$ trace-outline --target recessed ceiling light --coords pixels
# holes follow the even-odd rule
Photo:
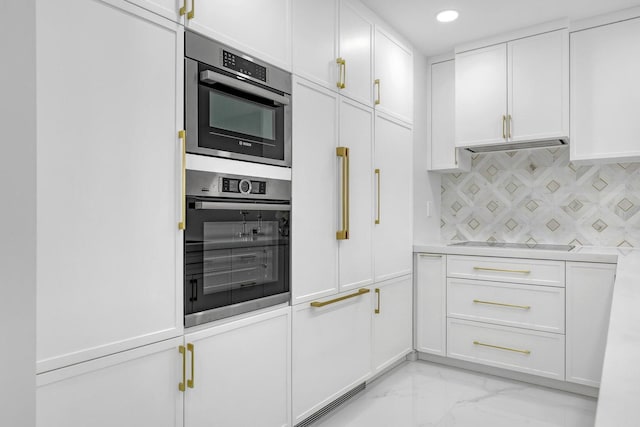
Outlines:
[[[436,17],[436,19],[440,22],[451,22],[457,19],[459,15],[459,13],[455,10],[446,10],[439,12]]]

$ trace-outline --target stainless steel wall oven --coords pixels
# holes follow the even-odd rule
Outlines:
[[[185,35],[185,108],[188,152],[287,167],[291,167],[291,74],[287,72],[243,54],[238,51],[196,34],[187,31]]]
[[[185,263],[184,296],[185,323],[187,327],[278,304],[290,302],[290,255],[289,234],[291,185],[289,181],[221,174],[188,170],[187,175],[187,206],[184,257]]]

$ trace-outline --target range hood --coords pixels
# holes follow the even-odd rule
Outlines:
[[[545,148],[568,145],[568,138],[554,138],[556,139],[530,141],[524,142],[517,142],[491,145],[474,147],[465,147],[464,149],[472,153],[482,153],[504,151],[510,151],[526,149]]]

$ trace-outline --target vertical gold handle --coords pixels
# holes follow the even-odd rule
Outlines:
[[[179,9],[179,14],[180,16],[184,16],[186,14],[187,10],[187,1],[189,0],[184,0],[183,6]]]
[[[455,155],[454,153],[454,159],[456,167],[458,164],[458,150],[456,147],[454,150]]]
[[[375,105],[379,105],[380,103],[381,98],[380,95],[380,79],[376,79],[374,82],[375,87],[376,85],[377,90],[376,94]]]
[[[381,208],[381,202],[380,198],[381,194],[381,173],[380,169],[375,169],[375,173],[377,177],[377,212],[375,222],[375,224],[380,224],[380,220],[381,214],[380,216]]]
[[[194,388],[194,372],[195,368],[194,361],[195,358],[194,345],[190,343],[187,344],[187,349],[191,354],[191,377],[187,382],[187,387],[192,388]]]
[[[342,198],[342,229],[336,232],[336,240],[344,240],[349,239],[349,216],[350,212],[349,199],[349,151],[348,147],[336,147],[336,155],[342,158],[342,180],[341,184]]]
[[[195,15],[195,0],[191,0],[191,10],[188,12],[187,17],[189,19],[193,19]],[[186,3],[186,0],[185,1]]]
[[[504,114],[502,117],[502,135],[503,139],[505,139],[507,138],[506,131],[506,117]]]
[[[512,117],[509,113],[507,122],[508,134],[508,138],[511,139],[512,137],[512,129],[511,131],[512,125]]]
[[[375,314],[379,314],[380,312],[380,289],[376,287],[375,292],[377,295],[377,307],[375,310]]]
[[[186,373],[186,354],[185,347],[181,345],[179,347],[179,352],[182,356],[182,382],[179,383],[179,390],[183,392],[185,391]]]
[[[178,230],[185,230],[186,224],[186,219],[185,221],[186,213],[186,130],[180,130],[178,134],[180,140],[182,145],[181,166],[181,200],[181,219],[178,225]]]
[[[336,62],[339,66],[339,77],[337,85],[338,88],[343,89],[346,87],[346,60],[340,57],[336,59]]]

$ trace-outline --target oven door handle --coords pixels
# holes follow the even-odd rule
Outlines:
[[[240,80],[217,73],[210,70],[205,70],[200,73],[200,81],[211,84],[219,83],[229,87],[255,95],[272,101],[282,105],[289,105],[291,101],[287,97],[274,93],[268,90],[251,85]]]
[[[291,205],[287,204],[250,203],[217,202],[195,201],[195,210],[239,210],[250,211],[254,210],[271,211],[291,211]]]

